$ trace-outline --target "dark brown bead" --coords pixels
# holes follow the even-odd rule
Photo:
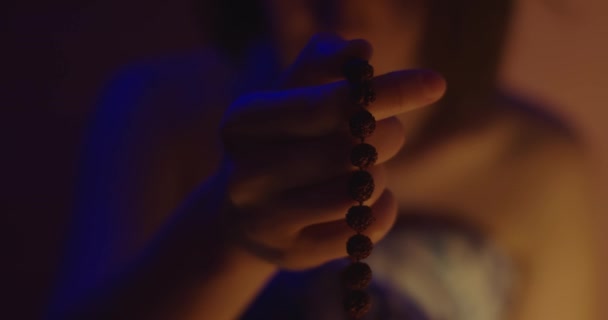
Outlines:
[[[356,201],[361,202],[368,200],[371,196],[374,190],[375,186],[372,175],[368,172],[360,170],[352,172],[348,185],[348,193],[351,198]]]
[[[348,81],[352,83],[356,83],[361,81],[368,80],[372,79],[374,73],[374,69],[366,60],[354,58],[346,62],[343,68],[343,74]]]
[[[357,167],[364,169],[368,168],[374,165],[378,158],[378,154],[375,147],[369,144],[365,143],[361,143],[353,147],[350,158],[352,164]]]
[[[370,238],[364,235],[360,234],[352,235],[347,242],[347,252],[349,256],[353,259],[357,261],[367,258],[371,253],[373,248],[373,244]]]
[[[355,137],[362,139],[369,137],[374,131],[376,127],[376,121],[372,114],[368,110],[362,109],[355,113],[350,119],[349,123],[351,134]]]
[[[353,101],[359,105],[366,106],[375,101],[376,97],[375,91],[373,90],[372,85],[370,81],[364,81],[360,83],[356,83],[351,85],[351,96]]]
[[[364,99],[363,104],[368,105],[376,101],[376,94],[372,87],[370,82],[365,88],[364,95]]]
[[[346,220],[348,225],[354,230],[359,233],[364,231],[376,220],[373,216],[372,209],[368,206],[359,205],[351,207],[346,215]]]
[[[372,273],[371,269],[368,264],[361,262],[354,262],[345,268],[342,273],[342,280],[344,287],[350,289],[354,290],[358,290],[365,289],[370,283],[372,279]]]
[[[368,313],[371,308],[371,297],[367,292],[359,290],[353,290],[347,292],[344,299],[344,308],[347,313],[351,317],[355,319],[361,319],[364,315]]]

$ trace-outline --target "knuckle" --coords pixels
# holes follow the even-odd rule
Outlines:
[[[246,208],[250,209],[258,207],[260,203],[267,201],[272,192],[272,188],[276,179],[274,176],[259,170],[251,170],[247,167],[240,166],[234,170],[228,180],[227,189],[229,198],[234,206],[241,208]]]
[[[252,184],[253,177],[250,175],[242,173],[242,171],[238,170],[234,170],[229,177],[227,185],[227,192],[230,200],[232,204],[238,208],[242,208],[249,207],[253,206],[257,201],[257,196],[254,191],[256,189],[250,187]]]

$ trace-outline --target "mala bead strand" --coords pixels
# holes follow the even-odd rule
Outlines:
[[[366,258],[370,255],[373,248],[373,244],[370,238],[362,234],[358,233],[349,238],[347,242],[347,252],[352,259],[358,262],[358,261]]]
[[[346,297],[344,301],[344,309],[348,312],[351,317],[355,319],[359,319],[369,312],[371,308],[371,298],[367,292],[362,290],[351,290],[347,292]]]
[[[370,284],[372,277],[372,273],[371,269],[368,264],[361,262],[354,262],[345,268],[342,274],[342,283],[345,288],[352,290],[361,290],[366,288]]]
[[[348,192],[350,197],[360,203],[362,203],[370,198],[374,190],[375,186],[373,178],[369,172],[361,170],[352,173],[348,185]]]
[[[349,122],[349,125],[351,133],[354,137],[361,139],[362,142],[373,133],[376,127],[375,119],[371,113],[365,109],[361,108],[359,111],[352,116]]]
[[[363,204],[371,197],[375,187],[372,175],[364,170],[373,166],[377,160],[378,156],[376,149],[372,146],[364,142],[374,131],[376,127],[376,122],[373,116],[365,107],[375,100],[375,94],[371,86],[371,80],[373,76],[373,67],[367,61],[359,59],[353,59],[346,64],[343,71],[344,75],[351,87],[351,95],[354,103],[358,109],[351,117],[349,121],[350,131],[353,137],[360,139],[361,143],[352,148],[350,158],[351,164],[360,169],[353,172],[348,184],[348,195],[359,204],[352,206],[346,215],[346,223],[357,233],[347,240],[346,251],[353,262],[342,271],[342,283],[345,289],[344,304],[344,310],[354,319],[361,319],[371,308],[371,298],[365,290],[372,280],[372,272],[370,266],[360,261],[370,255],[373,248],[373,244],[370,238],[362,233],[375,221],[371,207]]]
[[[346,221],[350,228],[351,228],[358,233],[362,233],[364,231],[373,223],[375,219],[373,216],[371,207],[362,205],[357,205],[359,206],[354,206],[349,209],[346,216]]]
[[[350,159],[352,164],[357,167],[361,169],[366,169],[374,165],[377,160],[378,156],[376,149],[372,145],[365,143],[361,143],[356,146],[352,149]]]

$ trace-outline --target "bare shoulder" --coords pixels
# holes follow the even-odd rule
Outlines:
[[[521,304],[517,313],[522,314],[522,318],[538,318],[538,310],[555,310],[555,301],[564,301],[562,312],[568,318],[586,314],[586,318],[597,318],[590,315],[597,309],[594,298],[599,277],[599,253],[602,252],[600,238],[603,218],[597,205],[600,195],[594,187],[594,174],[588,147],[576,131],[558,118],[545,112],[540,106],[511,104],[507,106],[515,129],[508,156],[504,157],[500,166],[504,172],[503,181],[511,180],[512,200],[506,210],[500,212],[506,216],[516,217],[517,232],[503,232],[503,241],[511,243],[515,247],[524,248],[520,252],[528,251],[528,265],[535,265],[520,272],[521,281],[536,284],[529,287],[520,284]],[[557,294],[553,289],[557,282],[563,287],[575,288],[568,297]]]
[[[581,178],[587,174],[589,157],[583,139],[572,125],[549,111],[547,107],[527,101],[518,97],[505,95],[501,101],[499,106],[504,112],[505,121],[511,123],[512,134],[505,153],[504,162],[527,162],[538,170],[547,174],[546,181],[556,182],[562,179],[572,179],[576,174]]]

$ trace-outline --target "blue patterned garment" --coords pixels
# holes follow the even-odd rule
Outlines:
[[[382,241],[376,247],[372,255],[366,260],[371,266],[374,273],[374,282],[369,290],[374,300],[372,311],[363,319],[386,320],[500,320],[504,318],[513,277],[508,261],[492,246],[460,228],[418,223],[414,225],[398,226]],[[256,319],[333,320],[346,319],[340,309],[339,270],[345,265],[346,261],[337,261],[311,271],[299,273],[283,272],[274,279],[246,315],[242,319],[250,320]]]

